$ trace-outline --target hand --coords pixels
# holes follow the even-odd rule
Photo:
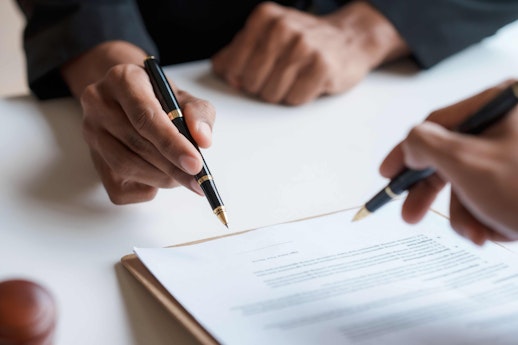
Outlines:
[[[93,161],[112,202],[116,204],[125,204],[146,201],[154,198],[159,188],[170,188],[182,185],[199,194],[204,194],[192,176],[202,169],[202,160],[200,154],[186,138],[171,123],[154,94],[150,81],[142,65],[146,55],[136,47],[124,42],[111,42],[97,47],[64,68],[63,74],[75,95],[80,99],[84,114],[83,123],[83,135],[90,149]],[[211,145],[211,133],[215,115],[213,107],[207,102],[196,98],[181,90],[176,90],[176,94],[191,133],[200,147],[205,148]],[[125,58],[123,62],[117,60],[118,55]]]
[[[407,47],[390,22],[366,2],[357,1],[328,16],[320,17],[269,2],[264,2],[253,11],[242,30],[235,37],[229,45],[225,47],[212,58],[213,71],[224,79],[231,85],[271,103],[283,103],[291,105],[303,104],[325,94],[335,94],[349,89],[356,84],[371,70],[383,62],[407,54]]]
[[[402,216],[408,223],[415,223],[420,221],[446,182],[451,184],[450,221],[454,230],[480,246],[487,240],[504,241],[518,240],[518,218],[515,213],[518,208],[518,156],[515,151],[518,144],[518,107],[514,108],[509,115],[478,136],[463,135],[449,130],[479,109],[512,82],[506,82],[470,98],[432,113],[424,123],[413,128],[405,140],[395,147],[384,160],[380,168],[381,174],[390,179],[405,167],[420,169],[431,167],[437,170],[435,174],[411,188],[403,205]]]

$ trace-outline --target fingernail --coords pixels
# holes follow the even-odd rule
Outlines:
[[[198,131],[202,133],[201,134],[207,138],[211,138],[212,134],[212,130],[210,126],[205,122],[200,122],[198,125]]]
[[[180,165],[185,172],[194,175],[199,172],[200,168],[200,165],[197,159],[193,158],[192,156],[186,155],[181,155],[179,161],[180,161]]]

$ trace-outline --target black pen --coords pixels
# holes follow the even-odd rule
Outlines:
[[[508,114],[514,106],[518,105],[518,82],[515,82],[474,114],[469,117],[458,126],[455,131],[461,133],[475,135],[480,133],[499,120]],[[435,170],[431,168],[420,170],[415,170],[407,168],[391,180],[389,184],[366,203],[354,216],[353,221],[359,220],[367,216],[412,187],[416,183],[433,174]]]
[[[203,163],[202,170],[197,174],[194,177],[202,189],[210,204],[213,211],[220,221],[228,228],[228,221],[226,211],[223,203],[216,187],[214,180],[202,155],[197,144],[190,133],[183,117],[181,109],[174,93],[159,63],[155,57],[150,56],[144,60],[144,66],[150,78],[155,94],[159,100],[163,109],[167,114],[169,118],[179,131],[182,134],[191,142],[201,155]]]

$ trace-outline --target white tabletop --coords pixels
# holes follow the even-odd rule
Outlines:
[[[70,99],[39,102],[29,96],[0,99],[0,218],[0,280],[19,277],[35,280],[48,287],[57,299],[59,314],[56,344],[185,344],[196,343],[118,263],[122,256],[131,252],[133,247],[165,246],[229,233],[212,213],[206,200],[183,189],[162,190],[152,202],[127,206],[115,206],[110,203],[93,168],[87,148],[81,137],[81,113],[78,104]],[[242,96],[212,76],[207,60],[166,69],[176,84],[197,96],[211,101],[217,110],[213,147],[203,152],[229,212],[230,233],[361,205],[386,182],[376,172],[381,159],[407,132],[410,127],[419,122],[432,110],[451,103],[512,76],[518,77],[518,25],[513,25],[491,38],[456,55],[427,71],[419,71],[409,62],[400,63],[374,72],[348,94],[321,99],[303,107],[287,107],[265,104]],[[447,214],[447,193],[443,193],[433,207]]]

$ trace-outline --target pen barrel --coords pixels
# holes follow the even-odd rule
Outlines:
[[[214,211],[218,208],[223,206],[223,203],[217,190],[215,183],[213,179],[210,179],[200,183],[200,186],[204,192],[208,200],[212,210]]]
[[[370,212],[374,212],[390,201],[393,200],[393,196],[388,194],[385,189],[384,189],[379,192],[371,199],[365,204],[365,208]]]
[[[370,212],[373,212],[398,196],[410,188],[416,183],[424,179],[433,174],[435,170],[431,168],[421,170],[405,169],[390,182],[388,186],[379,192],[365,204],[365,208]]]
[[[420,170],[406,169],[390,182],[388,186],[394,194],[398,195],[402,193],[410,188],[415,184],[433,174],[435,170],[431,168]]]
[[[477,113],[470,117],[456,128],[456,131],[461,133],[474,135],[480,133],[495,123],[508,113],[518,102],[518,96],[516,93],[516,89],[518,89],[518,83],[515,83],[513,87],[507,88],[492,100],[480,109]]]
[[[212,209],[214,210],[219,207],[224,205],[217,189],[212,175],[200,150],[199,149],[197,144],[194,139],[190,133],[183,117],[179,117],[172,120],[173,123],[182,135],[186,137],[200,153],[202,160],[203,165],[201,171],[194,176],[207,198]]]
[[[164,111],[167,113],[174,110],[180,109],[180,107],[173,91],[169,83],[167,82],[162,83],[158,83],[159,80],[167,81],[167,78],[164,73],[158,62],[155,58],[151,57],[144,60],[145,69],[149,76],[154,92],[160,103]]]

